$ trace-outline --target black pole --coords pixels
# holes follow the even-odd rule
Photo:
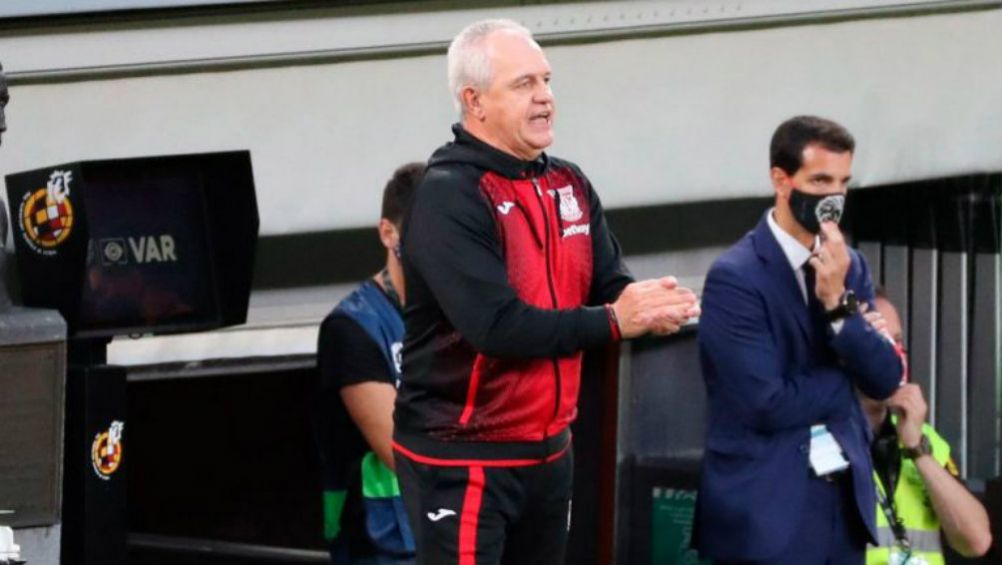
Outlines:
[[[71,339],[68,344],[68,366],[66,397],[66,416],[63,517],[61,565],[125,565],[127,532],[126,483],[126,463],[128,456],[125,448],[126,398],[126,367],[106,365],[106,348],[111,338]]]

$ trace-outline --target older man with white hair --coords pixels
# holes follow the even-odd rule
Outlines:
[[[471,24],[454,39],[448,51],[449,84],[462,120],[452,128],[456,138],[433,154],[404,226],[402,252],[408,300],[405,315],[404,372],[396,403],[394,441],[396,468],[421,564],[508,564],[562,564],[569,524],[573,461],[569,428],[576,415],[583,349],[649,333],[671,334],[698,312],[695,295],[670,277],[635,283],[622,261],[620,249],[607,226],[598,196],[578,166],[542,153],[553,142],[554,98],[550,86],[551,69],[542,50],[525,28],[508,20],[489,20]]]

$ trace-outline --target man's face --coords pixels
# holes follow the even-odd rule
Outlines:
[[[887,324],[887,331],[898,345],[903,347],[904,343],[901,320],[896,309],[888,300],[878,297],[875,301],[876,310],[883,316]]]
[[[508,31],[498,31],[485,38],[487,53],[492,65],[493,75],[491,85],[479,94],[480,109],[474,119],[481,120],[491,143],[499,149],[525,160],[534,160],[553,142],[554,99],[549,84],[551,69],[540,47],[533,41],[522,35]]]
[[[9,100],[9,95],[6,77],[3,72],[2,67],[0,67],[0,143],[2,143],[2,134],[6,131],[5,108]]]
[[[792,188],[796,188],[805,193],[818,195],[845,194],[850,180],[853,156],[851,152],[837,152],[831,151],[818,144],[808,144],[802,152],[802,165],[792,176],[776,166],[772,171],[775,188],[782,201],[787,202]]]
[[[891,302],[886,299],[877,297],[874,301],[876,309],[883,317],[886,323],[886,330],[898,345],[904,348],[904,343],[901,320],[896,309]],[[860,395],[861,403],[863,408],[867,413],[878,414],[883,414],[886,405],[885,401],[878,400],[867,397],[864,395]]]

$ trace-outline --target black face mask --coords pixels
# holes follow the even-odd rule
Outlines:
[[[792,214],[799,224],[812,234],[819,234],[821,230],[821,221],[831,221],[838,224],[842,216],[845,204],[845,195],[841,193],[816,195],[803,192],[794,187],[791,192],[789,202]]]

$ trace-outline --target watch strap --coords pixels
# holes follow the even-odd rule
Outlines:
[[[858,311],[858,304],[854,293],[850,290],[846,290],[839,299],[839,303],[834,309],[825,312],[826,321],[830,323],[850,316]]]
[[[928,437],[923,433],[918,445],[912,448],[906,447],[902,447],[901,453],[905,458],[913,460],[924,455],[932,455],[931,443]]]

